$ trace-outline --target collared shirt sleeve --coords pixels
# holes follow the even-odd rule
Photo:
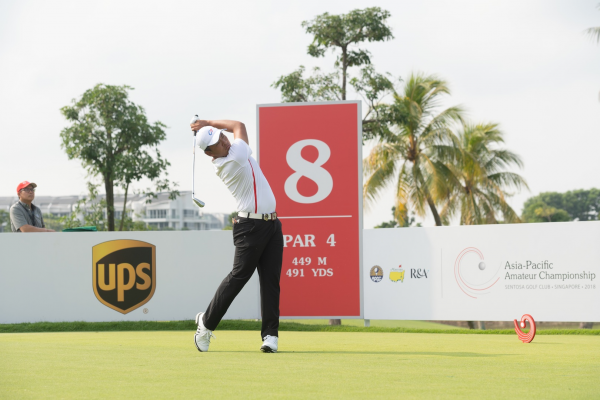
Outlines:
[[[26,215],[25,214],[26,211],[16,204],[10,208],[10,213],[11,227],[14,232],[20,232],[20,229],[22,226],[30,224]]]
[[[246,142],[239,138],[234,140],[229,150],[228,156],[239,164],[244,165],[247,163],[249,158],[252,153],[251,149]]]

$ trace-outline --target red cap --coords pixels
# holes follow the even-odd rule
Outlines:
[[[34,188],[38,187],[37,186],[37,184],[28,182],[29,181],[22,181],[17,187],[17,194],[23,189],[31,185]]]

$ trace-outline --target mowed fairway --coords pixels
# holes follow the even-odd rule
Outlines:
[[[600,336],[538,335],[532,344],[523,344],[513,335],[489,335],[328,332],[281,332],[279,354],[261,354],[259,333],[246,331],[217,331],[209,353],[198,353],[193,344],[193,332],[109,332],[0,334],[0,398],[64,398],[73,399],[96,398],[257,398],[458,398],[471,397],[494,398],[597,398],[600,394]]]

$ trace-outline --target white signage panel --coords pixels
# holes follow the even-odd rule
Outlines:
[[[366,319],[451,320],[476,320],[489,321],[518,319],[526,312],[541,321],[600,321],[600,248],[597,243],[600,238],[600,222],[575,222],[571,223],[526,224],[365,230],[364,234],[364,264],[363,273],[365,295],[364,314]]]
[[[232,269],[234,250],[231,231],[189,231],[185,232],[107,232],[40,234],[0,234],[0,323],[56,321],[192,320],[197,313],[205,310],[218,286]],[[225,315],[225,319],[251,319],[260,318],[258,278],[255,274],[241,292]]]

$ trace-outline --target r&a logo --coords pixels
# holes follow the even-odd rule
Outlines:
[[[156,285],[156,247],[150,243],[134,240],[115,240],[98,244],[92,248],[93,262],[93,287],[95,295],[101,303],[123,314],[131,312],[149,301],[153,296]]]
[[[418,278],[416,279],[424,278],[428,278],[427,272],[429,272],[427,270],[423,269],[412,269],[410,270],[411,274],[411,278]]]

